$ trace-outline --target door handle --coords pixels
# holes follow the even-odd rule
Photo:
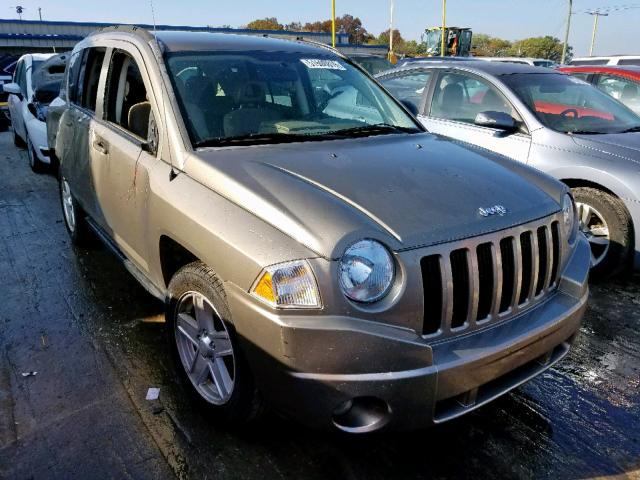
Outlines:
[[[108,154],[108,144],[103,139],[98,137],[98,138],[94,139],[92,143],[93,148],[99,152],[103,154]]]

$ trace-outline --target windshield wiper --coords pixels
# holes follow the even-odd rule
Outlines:
[[[638,125],[621,131],[616,133],[627,133],[640,132],[640,125]]]
[[[597,131],[581,130],[573,130],[571,131],[567,131],[566,133],[571,135],[572,134],[587,135],[591,135],[604,134],[604,132]]]
[[[332,131],[330,133],[335,135],[346,136],[353,134],[366,134],[389,133],[417,133],[421,131],[417,128],[413,127],[405,127],[383,123],[367,125]]]
[[[266,143],[282,143],[315,140],[322,138],[326,138],[326,134],[294,134],[274,132],[272,133],[253,133],[245,135],[228,137],[221,137],[202,140],[195,143],[193,147],[197,148],[223,146],[239,144]]]

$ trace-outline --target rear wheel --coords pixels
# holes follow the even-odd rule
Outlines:
[[[71,192],[69,184],[61,174],[59,177],[59,187],[61,204],[66,227],[73,244],[79,246],[85,246],[91,243],[92,236],[91,232],[86,221],[84,212]]]
[[[242,354],[233,325],[223,286],[212,270],[200,262],[194,262],[180,269],[174,276],[169,285],[170,302],[167,308],[167,331],[170,345],[180,377],[187,389],[202,409],[224,424],[235,426],[242,425],[255,418],[260,410],[260,403],[251,372]]]
[[[591,249],[591,274],[594,279],[601,279],[614,275],[626,269],[629,265],[633,241],[633,227],[630,216],[622,202],[612,195],[600,190],[589,187],[580,187],[572,189],[576,204],[580,228],[589,242]]]
[[[28,135],[27,137],[27,152],[30,166],[31,170],[35,173],[43,173],[46,171],[47,165],[40,161],[38,157],[34,147]]]

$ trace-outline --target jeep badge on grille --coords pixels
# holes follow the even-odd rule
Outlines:
[[[497,214],[501,216],[505,216],[508,212],[506,208],[504,206],[500,205],[496,205],[491,207],[485,208],[479,208],[479,214],[484,217],[487,217],[492,216]]]

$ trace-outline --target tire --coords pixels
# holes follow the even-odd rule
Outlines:
[[[60,198],[64,221],[67,231],[74,245],[82,247],[91,245],[94,237],[87,223],[85,213],[71,192],[69,186],[64,177],[60,173],[59,178],[59,186]]]
[[[578,209],[578,215],[582,232],[588,237],[592,251],[592,258],[591,277],[595,280],[602,280],[617,274],[629,268],[633,246],[634,234],[631,218],[625,206],[617,197],[598,189],[589,187],[577,187],[572,190]],[[604,244],[607,237],[608,245]]]
[[[38,158],[34,147],[28,135],[27,137],[27,151],[29,162],[30,167],[33,172],[38,174],[46,172],[48,166],[42,162]]]
[[[27,146],[25,142],[16,132],[14,127],[13,132],[13,141],[15,146],[19,148],[23,149]]]
[[[243,355],[233,326],[224,288],[221,282],[210,268],[198,261],[184,266],[173,277],[168,286],[170,300],[167,305],[166,314],[168,340],[179,378],[200,409],[218,423],[231,427],[239,427],[257,418],[261,411],[261,401],[255,386],[253,376]]]

